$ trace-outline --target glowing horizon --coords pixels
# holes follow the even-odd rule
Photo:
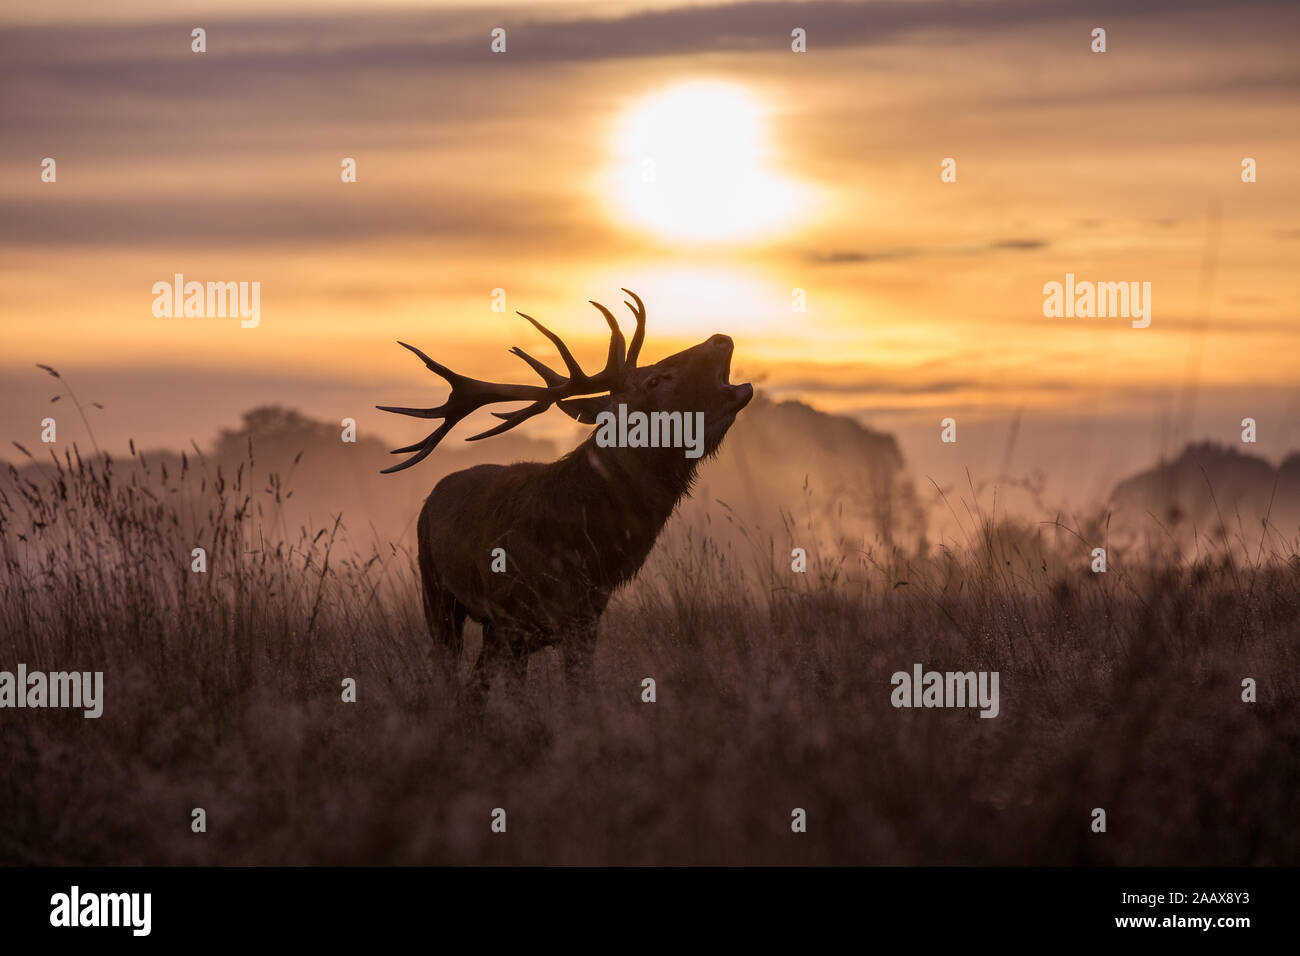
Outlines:
[[[659,5],[652,19],[531,9],[503,58],[489,53],[482,15],[467,9],[366,16],[364,39],[336,16],[237,19],[214,31],[205,61],[174,36],[174,23],[21,28],[7,68],[31,80],[26,98],[8,103],[0,183],[6,380],[26,383],[36,361],[116,379],[111,400],[127,404],[178,373],[225,378],[195,411],[194,435],[231,421],[255,390],[323,411],[307,381],[353,405],[385,386],[433,388],[392,344],[400,338],[485,378],[521,375],[509,345],[548,349],[512,315],[518,308],[543,318],[587,356],[598,354],[604,332],[586,300],[618,305],[624,285],[644,296],[650,316],[646,354],[664,354],[722,330],[737,339],[736,363],[776,393],[886,426],[952,409],[991,418],[1028,405],[1044,414],[1109,413],[1135,406],[1153,417],[1191,384],[1220,396],[1242,388],[1294,389],[1300,291],[1293,210],[1300,193],[1287,34],[1295,15],[1266,6],[1269,43],[1211,10],[1116,20],[1144,56],[1061,54],[1057,36],[1080,27],[1068,14],[1044,9],[1014,28],[961,19],[940,35],[908,8],[844,9],[835,35],[812,29],[808,54],[791,53],[788,38],[730,18],[720,38],[709,7]],[[1147,330],[1109,319],[1044,319],[1042,285],[1070,273],[1092,280],[1151,282],[1156,312]],[[260,281],[261,324],[151,315],[152,285],[179,272],[198,281]],[[15,385],[7,426],[18,435],[43,402]],[[1258,183],[1240,182],[1242,156],[1259,160]],[[58,159],[58,183],[40,182],[40,159]],[[357,182],[340,181],[342,158],[357,159]],[[943,158],[956,158],[957,182],[940,180]],[[641,181],[646,158],[654,159],[655,183]],[[883,15],[903,20],[882,33]]]

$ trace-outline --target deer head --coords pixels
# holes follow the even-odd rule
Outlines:
[[[599,414],[625,405],[628,411],[704,413],[706,454],[714,452],[739,411],[751,400],[754,391],[749,383],[734,385],[728,382],[733,345],[731,337],[719,334],[645,368],[636,365],[644,339],[646,315],[643,302],[636,294],[624,288],[633,301],[626,303],[635,317],[636,329],[628,344],[614,315],[600,303],[591,303],[603,316],[612,332],[605,367],[593,375],[584,372],[562,339],[530,316],[518,312],[554,344],[569,374],[563,375],[516,347],[509,350],[536,371],[545,385],[526,385],[486,382],[459,375],[428,357],[416,347],[399,342],[451,385],[451,393],[443,404],[432,408],[377,407],[385,411],[428,419],[442,419],[441,425],[420,442],[394,450],[393,454],[411,454],[407,459],[382,471],[390,474],[421,462],[462,419],[485,405],[513,402],[529,402],[525,407],[509,412],[493,412],[503,423],[467,438],[472,442],[500,434],[555,405],[571,417],[593,425]]]

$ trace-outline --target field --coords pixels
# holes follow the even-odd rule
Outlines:
[[[964,544],[911,554],[872,541],[811,554],[807,573],[792,573],[789,552],[801,529],[739,549],[670,527],[641,577],[618,595],[602,623],[594,695],[568,695],[555,653],[533,656],[524,699],[506,699],[496,687],[481,716],[462,707],[446,660],[425,632],[411,551],[400,545],[369,546],[345,509],[332,521],[290,532],[276,516],[287,490],[255,464],[224,475],[196,458],[168,474],[138,458],[112,463],[67,455],[42,469],[11,470],[0,486],[0,669],[103,670],[105,714],[29,709],[0,711],[0,862],[68,864],[1297,864],[1300,855],[1294,808],[1300,770],[1300,558],[1274,554],[1252,563],[1206,546],[1193,558],[1112,555],[1107,573],[1092,574],[1089,553],[1105,530],[1000,519],[971,495],[951,503],[969,527]],[[1000,672],[1000,716],[982,720],[973,709],[894,709],[889,677],[913,666]],[[807,833],[791,832],[792,809],[806,810]],[[191,571],[193,547],[206,549],[207,572]],[[206,810],[206,833],[191,832],[192,809]],[[506,833],[489,828],[494,808],[507,810]],[[1257,703],[1242,702],[1244,677],[1257,681]],[[655,679],[657,701],[642,702],[643,678]],[[344,678],[356,680],[356,703],[341,700]],[[1106,833],[1093,832],[1093,808],[1106,810]]]

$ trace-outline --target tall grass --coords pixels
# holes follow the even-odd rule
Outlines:
[[[316,527],[284,528],[285,479],[259,471],[253,447],[230,475],[195,455],[170,472],[136,454],[122,463],[68,452],[40,468],[10,469],[0,488],[0,669],[105,671],[104,717],[49,710],[0,710],[0,861],[38,863],[855,863],[1250,864],[1300,862],[1293,798],[1300,783],[1300,558],[1242,563],[1226,550],[1142,560],[1116,553],[1106,574],[1089,571],[1091,547],[1106,545],[1104,519],[1027,525],[985,512],[976,495],[949,504],[967,527],[966,539],[912,555],[883,540],[851,542],[789,515],[782,535],[728,547],[671,525],[639,579],[616,596],[602,623],[594,695],[568,694],[554,651],[534,656],[524,698],[508,699],[496,688],[481,718],[463,710],[424,628],[412,555],[398,544],[365,542],[360,517],[337,513]],[[1002,714],[988,721],[972,710],[894,710],[889,676],[918,662],[932,670],[999,670]],[[791,549],[809,546],[808,572],[791,572]],[[791,833],[791,809],[807,810],[808,833]],[[507,809],[507,833],[489,831],[490,812]],[[1258,681],[1258,703],[1241,701],[1242,678]],[[191,809],[207,811],[207,833],[191,832]],[[341,681],[356,679],[358,702],[341,702]],[[1107,833],[1090,830],[1094,807],[1107,810]],[[193,549],[206,550],[207,572],[192,571]],[[644,678],[655,679],[657,702],[642,702]]]

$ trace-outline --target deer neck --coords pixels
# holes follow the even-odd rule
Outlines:
[[[631,525],[646,525],[646,530],[655,535],[671,515],[677,504],[690,490],[700,459],[688,459],[680,448],[647,448],[603,447],[597,444],[594,434],[564,459],[570,471],[578,473],[582,478],[568,486],[588,498],[592,506],[613,507]]]

